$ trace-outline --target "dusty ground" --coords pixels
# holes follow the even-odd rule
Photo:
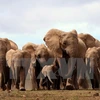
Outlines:
[[[13,92],[12,90],[9,94],[7,91],[0,91],[0,100],[100,100],[100,90],[75,90],[71,91],[65,90],[58,90],[60,91],[55,90],[45,91],[47,90],[37,91],[27,91],[23,92],[15,90]]]

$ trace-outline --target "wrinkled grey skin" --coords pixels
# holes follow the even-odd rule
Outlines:
[[[91,80],[92,88],[95,89],[99,89],[100,79],[100,47],[91,47],[93,48],[89,48],[86,52],[86,56],[85,54],[86,60],[86,64],[88,68],[89,75]]]
[[[25,81],[28,70],[29,69],[31,56],[27,51],[23,50],[12,50],[12,49],[8,51],[6,55],[6,58],[7,64],[10,69],[10,79],[13,79],[14,81],[15,86],[16,88],[21,90],[22,91],[26,90],[25,89]],[[9,83],[10,88],[11,88],[11,84]]]

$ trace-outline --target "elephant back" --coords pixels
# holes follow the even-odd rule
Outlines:
[[[13,41],[11,40],[9,40],[11,47],[11,49],[17,50],[18,48],[17,44]]]
[[[0,40],[1,40],[5,43],[5,47],[7,51],[11,49],[11,46],[9,40],[6,38],[0,38]]]
[[[5,57],[7,50],[5,42],[0,39],[0,57]]]
[[[15,52],[15,50],[11,49],[6,53],[6,61],[8,66],[11,67],[11,65],[12,57]]]
[[[78,36],[79,38],[83,40],[83,41],[87,47],[87,48],[92,47],[96,46],[95,45],[95,43],[96,39],[92,36],[90,34],[86,34],[80,33]]]
[[[22,50],[27,50],[30,54],[34,53],[38,45],[37,45],[33,43],[29,43],[25,44],[22,48]]]

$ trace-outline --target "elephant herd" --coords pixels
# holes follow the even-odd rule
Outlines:
[[[46,44],[40,44],[40,45],[32,43],[28,43],[23,46],[22,49],[18,49],[18,48],[17,44],[10,40],[6,38],[0,38],[0,88],[3,90],[11,90],[12,86],[17,89],[21,91],[26,91],[25,87],[26,77],[29,73],[32,86],[32,90],[46,89],[50,90],[51,89],[58,89],[56,90],[63,89],[71,90],[84,89],[89,89],[89,84],[91,83],[92,89],[99,89],[100,79],[100,41],[96,39],[92,36],[90,34],[86,34],[82,33],[78,34],[76,30],[73,30],[68,32],[62,31],[58,29],[50,29],[46,34],[43,39],[45,43]],[[90,79],[90,83],[89,82]]]

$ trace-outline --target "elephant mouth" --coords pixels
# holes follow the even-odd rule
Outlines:
[[[68,51],[66,50],[61,50],[63,51],[62,54],[64,58],[70,58],[70,55]]]

